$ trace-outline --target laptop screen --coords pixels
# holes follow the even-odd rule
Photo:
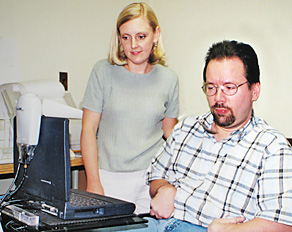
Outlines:
[[[69,200],[69,195],[71,187],[71,176],[70,168],[69,137],[69,120],[64,118],[58,118],[42,116],[39,143],[36,148],[34,156],[27,168],[27,177],[22,186],[16,194],[18,196],[28,195],[28,196],[50,201],[60,201],[64,202]],[[16,142],[16,125],[14,128],[14,174],[16,173],[18,162],[19,154]],[[21,165],[21,170],[16,182],[17,186],[20,183],[24,172],[23,165]]]

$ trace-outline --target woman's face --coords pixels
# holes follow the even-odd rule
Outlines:
[[[154,32],[146,19],[143,17],[138,17],[127,22],[121,25],[119,29],[120,31],[119,39],[123,47],[125,55],[127,56],[128,62],[129,67],[135,68],[142,67],[146,68],[148,65],[148,60],[153,47],[153,43],[157,42],[160,34],[160,28],[157,28]]]

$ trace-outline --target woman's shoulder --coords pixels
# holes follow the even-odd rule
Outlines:
[[[158,64],[154,65],[156,66],[156,69],[160,76],[161,75],[162,77],[169,78],[170,78],[174,80],[175,82],[178,78],[178,77],[175,71],[174,72],[171,68],[163,66],[163,65]]]
[[[96,81],[104,83],[109,81],[111,76],[112,76],[111,74],[113,69],[113,65],[111,65],[107,59],[102,59],[95,63],[92,69],[92,71],[90,75],[90,78],[92,81]]]
[[[112,66],[108,60],[107,59],[104,59],[97,61],[94,66],[93,69],[97,70],[102,69],[111,68]]]
[[[117,69],[117,66],[115,65],[110,64],[110,62],[106,59],[102,59],[95,63],[92,70],[92,75],[97,76],[98,76],[99,80],[101,78],[108,78],[113,75],[114,71],[115,73]]]

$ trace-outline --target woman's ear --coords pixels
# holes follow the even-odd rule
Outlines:
[[[154,32],[154,41],[155,43],[158,42],[160,36],[161,30],[162,29],[158,26],[157,26]]]

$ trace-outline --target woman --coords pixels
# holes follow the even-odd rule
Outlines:
[[[149,212],[150,200],[148,187],[145,183],[146,170],[155,154],[163,142],[163,137],[168,137],[177,121],[178,111],[178,81],[175,73],[163,66],[165,62],[164,52],[161,39],[161,30],[154,12],[146,3],[134,3],[129,5],[120,13],[112,40],[110,52],[108,60],[101,60],[93,67],[82,104],[83,110],[81,141],[81,150],[87,178],[87,191],[102,194],[133,202],[136,204],[136,213],[142,213]]]

